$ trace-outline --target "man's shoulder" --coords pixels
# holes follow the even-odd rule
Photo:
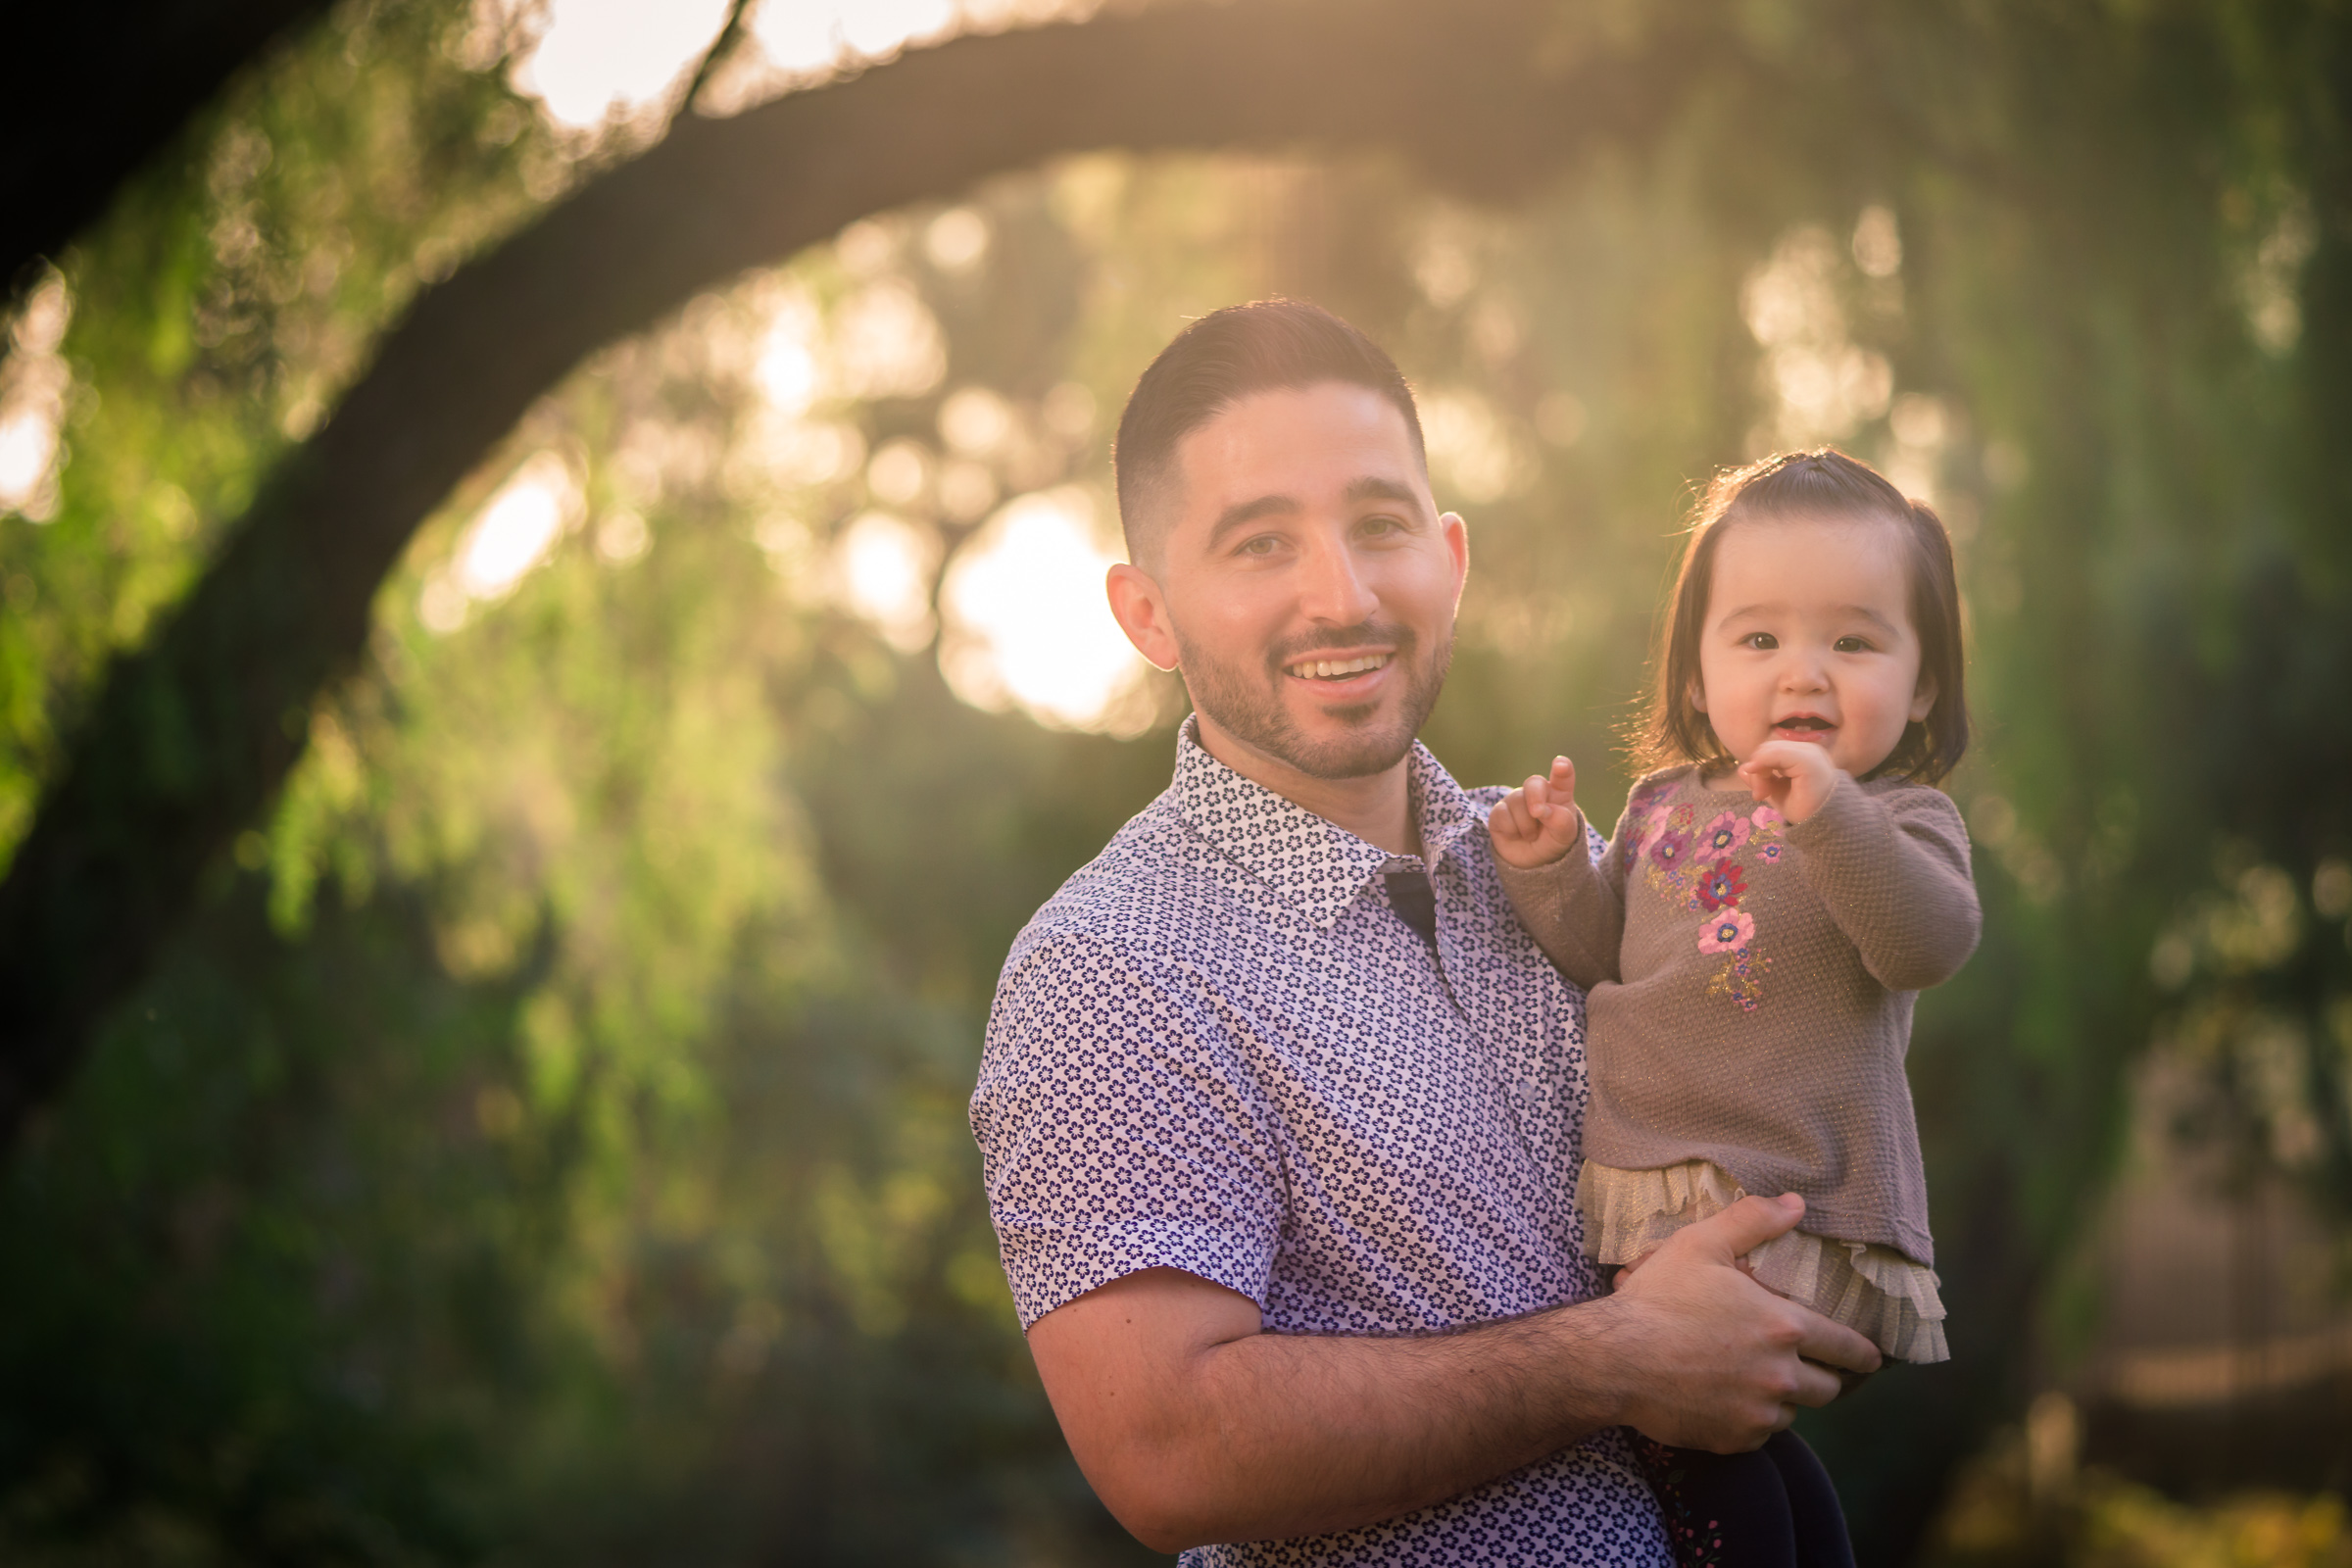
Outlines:
[[[1004,969],[1005,978],[1040,964],[1092,963],[1117,953],[1139,959],[1179,958],[1200,944],[1207,906],[1219,901],[1210,853],[1187,830],[1170,796],[1164,795],[1129,821],[1094,859],[1074,872],[1035,914],[1014,941]]]

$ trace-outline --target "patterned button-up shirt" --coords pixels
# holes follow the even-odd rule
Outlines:
[[[1200,747],[1188,720],[1171,787],[1064,885],[1015,941],[995,1000],[972,1115],[1003,1257],[1023,1327],[1078,1296],[1136,1270],[1172,1266],[1250,1297],[1272,1333],[1383,1336],[1443,1331],[1583,1299],[1597,1292],[1573,1196],[1587,1092],[1581,1002],[1515,922],[1495,871],[1483,819],[1499,792],[1465,793],[1423,747],[1410,757],[1410,792],[1437,904],[1436,954],[1391,906],[1384,876],[1399,859],[1225,767]],[[1201,1548],[1186,1564],[1665,1564],[1671,1560],[1655,1504],[1614,1430],[1431,1508],[1341,1536]]]

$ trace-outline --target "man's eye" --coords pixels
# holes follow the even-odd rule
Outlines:
[[[1741,645],[1759,651],[1772,651],[1779,647],[1777,636],[1768,632],[1754,632],[1741,639]]]
[[[1402,525],[1397,518],[1387,516],[1376,516],[1364,519],[1359,525],[1359,532],[1372,537],[1385,537],[1401,531]]]
[[[1866,639],[1858,636],[1847,636],[1838,639],[1834,645],[1835,651],[1845,654],[1852,654],[1870,651],[1871,646]]]
[[[1279,537],[1272,535],[1260,535],[1250,539],[1242,545],[1237,553],[1247,556],[1263,558],[1271,555],[1279,548],[1280,542]]]

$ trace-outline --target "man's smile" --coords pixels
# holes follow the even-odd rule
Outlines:
[[[1335,659],[1328,658],[1297,661],[1286,665],[1286,672],[1297,678],[1330,681],[1343,680],[1355,675],[1384,668],[1396,656],[1393,650]]]

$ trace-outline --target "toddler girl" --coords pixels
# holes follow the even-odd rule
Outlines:
[[[1803,1196],[1803,1227],[1753,1250],[1745,1261],[1758,1282],[1863,1333],[1891,1360],[1943,1361],[1946,1351],[1919,1146],[1904,1066],[1916,991],[1953,975],[1977,944],[1980,920],[1961,815],[1935,784],[1958,762],[1967,739],[1958,598],[1948,538],[1936,516],[1863,464],[1829,449],[1776,457],[1717,478],[1697,509],[1657,660],[1658,681],[1637,750],[1652,770],[1634,787],[1604,859],[1590,860],[1566,758],[1496,805],[1490,827],[1516,912],[1558,968],[1589,991],[1590,1105],[1579,1193],[1588,1246],[1603,1266],[1633,1267],[1678,1229],[1752,1194]],[[1804,1445],[1784,1432],[1758,1452],[1729,1457],[1654,1448],[1652,1471],[1685,1563],[1851,1561],[1833,1492]]]

